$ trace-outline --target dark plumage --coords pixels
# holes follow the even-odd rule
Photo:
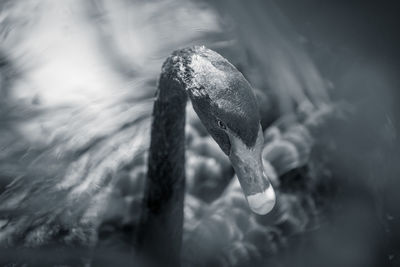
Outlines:
[[[214,138],[226,154],[229,154],[229,142],[225,133],[218,127],[216,119],[226,122],[227,126],[250,147],[254,145],[256,140],[260,121],[258,106],[250,85],[244,77],[235,67],[219,54],[202,46],[197,46],[175,51],[164,63],[162,72],[160,82],[167,82],[166,79],[173,79],[179,81],[181,88],[186,90],[192,101],[193,107],[203,123]],[[167,94],[176,95],[170,91]],[[166,96],[167,99],[172,96]]]
[[[260,12],[262,16],[254,17],[255,12],[250,12],[253,21],[245,21],[255,29],[268,24],[252,34],[242,27],[237,30],[227,29],[214,9],[190,1],[168,0],[161,3],[157,1],[94,1],[85,2],[65,1],[55,4],[51,1],[8,1],[1,11],[5,33],[12,29],[11,33],[2,35],[2,49],[9,57],[0,74],[2,112],[0,114],[3,125],[1,133],[0,174],[4,183],[12,182],[0,196],[0,247],[18,247],[43,248],[49,244],[59,244],[73,249],[62,250],[65,257],[75,257],[74,250],[77,246],[86,253],[96,244],[99,225],[103,223],[122,224],[124,240],[128,242],[127,257],[131,259],[132,231],[139,216],[142,183],[147,172],[146,163],[136,160],[148,151],[150,118],[156,80],[162,60],[171,50],[196,43],[203,43],[221,52],[234,63],[268,100],[263,100],[263,120],[270,122],[304,101],[319,102],[326,89],[323,80],[314,65],[301,47],[295,44],[293,34],[272,16],[276,10],[270,7]],[[218,199],[221,192],[232,177],[228,159],[210,137],[203,138],[207,133],[202,125],[197,134],[207,145],[195,141],[193,148],[205,158],[190,171],[202,170],[194,175],[187,175],[187,179],[197,179],[187,191],[203,198],[211,189],[215,181],[219,190],[207,195],[207,201]],[[231,10],[236,22],[241,23],[243,7],[254,9],[254,3],[237,3],[224,7],[222,11]],[[237,210],[238,204],[245,212],[250,210],[237,183],[236,195],[240,200],[224,207],[225,210]],[[120,253],[113,255],[111,249],[98,250],[97,255],[108,257],[109,263],[120,265]],[[186,206],[196,207],[195,216],[208,208],[201,200],[192,204],[193,197],[185,197]],[[242,131],[236,128],[246,125],[246,121],[239,125],[225,125],[244,138],[247,127]],[[44,249],[31,254],[35,260],[51,256]],[[214,137],[222,139],[218,144],[228,144],[226,137],[216,127]],[[26,259],[17,252],[17,262],[24,264]],[[124,200],[116,192],[116,182],[120,185]],[[233,216],[244,225],[245,216]],[[129,177],[129,187],[119,181]],[[226,170],[226,175],[217,173],[221,169]],[[229,146],[224,146],[223,151],[229,151]],[[69,260],[60,258],[64,265]],[[215,169],[207,173],[206,167]],[[232,246],[237,247],[237,239]]]
[[[256,196],[256,209],[270,204],[263,201],[273,196],[264,196],[264,190],[271,187],[263,172],[252,168],[263,168],[253,164],[261,161],[261,150],[255,147],[259,137],[263,141],[263,137],[259,135],[261,127],[256,101],[250,85],[239,71],[225,59],[215,52],[204,47],[194,47],[176,51],[167,59],[163,65],[158,85],[157,98],[154,105],[150,150],[148,165],[148,170],[142,214],[137,234],[137,247],[140,254],[144,254],[145,261],[151,261],[150,265],[165,264],[169,266],[178,266],[180,262],[180,251],[182,235],[183,215],[183,202],[185,190],[184,159],[184,151],[185,143],[184,132],[186,100],[188,95],[192,102],[194,109],[207,130],[227,155],[231,155],[231,161],[237,171],[243,169],[243,172],[238,172],[244,192],[248,198]],[[231,146],[231,142],[237,142],[236,138],[245,144],[246,148]],[[249,204],[254,208],[254,203],[249,200]],[[259,204],[259,194],[263,200]],[[241,156],[245,156],[242,162]]]

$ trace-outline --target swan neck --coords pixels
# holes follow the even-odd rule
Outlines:
[[[162,74],[159,81],[157,96],[154,105],[150,147],[148,161],[148,171],[144,199],[138,232],[138,245],[147,259],[152,258],[156,261],[153,265],[160,263],[167,266],[180,266],[180,254],[182,238],[183,216],[183,206],[185,187],[184,163],[185,159],[185,136],[184,132],[185,120],[185,110],[187,99],[186,91],[174,79]]]

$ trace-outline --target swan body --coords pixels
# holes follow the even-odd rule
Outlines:
[[[86,3],[74,1],[35,1],[9,1],[1,11],[2,28],[7,35],[2,36],[3,45],[1,53],[7,55],[10,71],[0,73],[11,73],[6,80],[1,77],[1,119],[8,124],[2,129],[0,170],[3,184],[12,182],[0,196],[0,247],[40,247],[53,243],[74,247],[78,244],[90,249],[97,241],[98,226],[101,222],[124,214],[117,223],[124,224],[139,217],[139,201],[147,168],[136,160],[148,151],[150,118],[156,79],[162,61],[171,50],[201,42],[227,55],[261,93],[269,91],[267,104],[261,105],[268,122],[288,111],[287,107],[308,99],[313,103],[319,102],[326,89],[316,68],[301,46],[295,44],[292,32],[283,27],[279,21],[261,11],[263,23],[251,23],[270,26],[255,32],[259,39],[241,27],[239,32],[232,32],[220,24],[220,16],[211,8],[180,0],[154,1],[91,1]],[[207,204],[216,202],[232,176],[231,160],[225,153],[229,142],[221,140],[218,144],[223,146],[222,151],[210,137],[204,138],[205,130],[196,133],[194,144],[208,162],[198,166],[223,166],[224,175],[218,174],[217,168],[208,180],[199,174],[191,175],[192,170],[187,171],[187,191],[194,195],[185,194],[185,216],[192,212],[194,222],[202,211],[209,210]],[[237,211],[238,204],[248,217],[253,217],[239,184],[235,182],[234,199],[223,209]],[[264,168],[274,187],[278,189],[279,176],[268,170],[272,167],[287,165],[263,151]],[[124,200],[119,199],[119,194],[111,194],[125,176],[131,180],[130,188],[123,188]],[[198,198],[211,189],[207,184],[217,183],[220,191],[211,193],[206,200]],[[193,68],[214,65],[200,56]],[[236,139],[237,135],[231,134],[238,148],[253,138]],[[241,6],[249,7],[249,3],[235,3],[237,15],[243,15]],[[200,74],[194,81],[200,85],[203,79]],[[213,151],[219,151],[214,160],[210,159]],[[190,232],[185,223],[184,235]],[[268,8],[267,13],[275,13],[274,9]],[[188,209],[189,202],[197,208]],[[129,212],[119,211],[129,206]],[[199,184],[203,186],[202,192],[198,192]],[[242,222],[243,216],[237,215]],[[186,117],[191,123],[192,117]],[[128,205],[119,205],[123,201]],[[272,162],[265,164],[272,157]]]
[[[186,170],[186,189],[184,205],[184,217],[181,262],[182,266],[210,266],[212,262],[216,266],[246,266],[252,263],[261,263],[272,258],[289,244],[288,240],[294,235],[298,235],[316,227],[320,216],[318,212],[320,208],[315,201],[315,191],[317,186],[324,183],[325,176],[320,172],[301,171],[296,179],[287,181],[289,173],[305,166],[313,167],[315,163],[319,164],[317,159],[311,157],[311,149],[319,144],[315,130],[322,126],[332,115],[332,109],[328,106],[323,109],[316,109],[304,119],[279,120],[264,131],[265,142],[262,146],[263,167],[276,190],[277,204],[273,211],[263,217],[252,212],[249,208],[237,178],[232,176],[228,173],[216,173],[220,170],[229,167],[228,157],[222,153],[217,144],[207,136],[201,136],[197,133],[195,142],[190,141],[193,133],[186,136],[187,143]],[[117,229],[123,229],[130,225],[138,225],[138,219],[134,212],[140,207],[140,198],[130,198],[126,199],[127,207],[119,204],[121,210],[119,216],[110,221],[110,225],[119,225]],[[142,184],[147,175],[142,170],[144,165],[140,165],[135,168],[134,176],[131,180],[134,196],[140,195]],[[125,238],[117,241],[104,239],[104,247],[113,252],[112,244],[121,244]],[[187,126],[197,125],[196,119],[190,121]],[[307,159],[307,161],[298,161],[298,155]],[[127,220],[126,214],[131,214],[131,218]],[[194,111],[188,109],[188,115]],[[121,238],[128,234],[123,232]],[[194,132],[202,132],[195,128]],[[198,166],[190,162],[198,162]],[[210,168],[205,171],[204,166]]]
[[[316,173],[304,172],[299,180],[288,183],[283,180],[286,174],[299,168],[306,166],[313,167],[314,161],[311,156],[311,149],[318,144],[315,133],[315,129],[322,126],[332,115],[333,110],[330,106],[315,110],[305,118],[300,120],[278,121],[264,131],[265,142],[262,146],[263,163],[265,171],[276,189],[277,204],[272,212],[264,216],[259,216],[249,211],[237,179],[232,179],[226,186],[224,192],[209,205],[205,205],[202,198],[187,196],[186,201],[183,246],[183,261],[185,266],[209,266],[213,264],[217,266],[247,266],[251,263],[263,263],[287,245],[287,240],[292,236],[314,228],[318,223],[318,209],[313,194],[319,184],[323,183],[322,173]],[[307,160],[299,160],[299,155]],[[298,183],[306,185],[300,187]],[[215,190],[215,186],[210,191]]]

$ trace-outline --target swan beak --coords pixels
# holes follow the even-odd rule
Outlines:
[[[260,127],[256,143],[253,148],[247,147],[240,138],[230,135],[231,147],[231,152],[229,157],[237,176],[249,206],[252,211],[260,215],[264,215],[270,212],[276,204],[276,198],[274,190],[267,176],[264,171],[262,161],[261,154],[264,143],[262,131]]]

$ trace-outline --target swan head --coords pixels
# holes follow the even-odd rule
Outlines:
[[[261,154],[264,141],[260,123],[260,118],[257,103],[251,86],[241,73],[229,62],[216,52],[201,46],[182,49],[174,52],[164,64],[163,73],[169,73],[186,91],[198,116],[208,131],[223,151],[229,157],[250,207],[256,214],[265,214],[272,210],[275,204],[275,194],[271,184],[263,169]]]

